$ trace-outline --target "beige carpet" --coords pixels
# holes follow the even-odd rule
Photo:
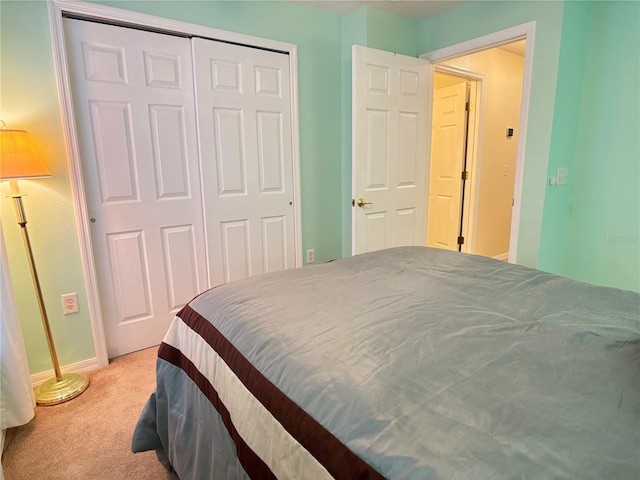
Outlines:
[[[163,480],[170,478],[163,466],[158,461],[154,452],[132,454],[131,449],[131,439],[136,421],[155,384],[155,359],[158,348],[151,348],[113,359],[107,367],[89,373],[90,386],[84,393],[69,402],[49,407],[36,407],[34,418],[28,425],[8,430],[2,462],[6,480],[31,480],[35,479],[52,480],[94,480],[111,479],[144,480],[148,479]]]

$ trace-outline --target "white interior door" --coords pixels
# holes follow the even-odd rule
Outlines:
[[[296,265],[291,119],[291,98],[289,80],[289,57],[285,54],[197,38],[193,42],[201,163],[211,278],[212,286],[259,274],[291,268]]]
[[[428,162],[427,149],[427,87],[428,61],[359,46],[353,46],[353,57],[353,249],[354,254],[405,245],[426,245],[426,170]]]
[[[175,313],[193,297],[207,287],[206,257],[197,147],[190,40],[184,38],[64,18],[67,52],[84,182],[84,192],[91,221],[92,237],[108,353],[112,357],[160,343]]]
[[[430,173],[429,178],[428,229],[427,246],[458,251],[458,237],[460,233],[462,192],[462,174],[464,165],[466,124],[466,81],[457,84],[441,87],[434,90]]]

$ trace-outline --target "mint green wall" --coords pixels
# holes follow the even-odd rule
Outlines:
[[[341,180],[342,190],[342,257],[351,256],[352,248],[352,207],[351,203],[352,193],[352,104],[352,45],[367,45],[367,27],[368,7],[363,7],[341,17],[341,19],[342,97],[342,176]]]
[[[592,283],[640,291],[640,32],[640,4],[636,2],[585,2],[582,8],[591,9],[591,21],[583,26],[588,32],[580,110],[576,143],[573,191],[569,213],[565,268],[563,273],[567,276]]]
[[[409,56],[416,57],[420,53],[417,48],[417,22],[413,20],[395,15],[375,8],[365,7],[367,11],[367,42],[366,46],[371,48],[389,51]]]
[[[536,21],[535,41],[527,133],[524,175],[517,255],[517,263],[537,267],[541,235],[548,161],[550,148],[561,32],[563,3],[559,1],[542,2],[538,1],[489,2],[473,1],[421,22],[418,33],[418,49],[422,54],[528,22]]]
[[[580,113],[582,99],[588,36],[591,19],[591,2],[572,2],[564,3],[562,33],[551,142],[547,176],[556,177],[558,168],[568,168],[568,180],[566,186],[552,186],[547,183],[546,190],[538,268],[561,275],[565,272],[565,262],[571,199],[575,177],[575,160]]]

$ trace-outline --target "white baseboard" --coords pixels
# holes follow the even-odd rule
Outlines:
[[[64,366],[60,368],[61,373],[86,373],[95,370],[99,367],[97,357],[85,360],[69,365]],[[34,389],[49,379],[55,376],[53,369],[51,370],[31,375],[31,381]]]
[[[493,256],[492,258],[503,261],[508,261],[509,256],[509,252],[506,252],[501,254]]]

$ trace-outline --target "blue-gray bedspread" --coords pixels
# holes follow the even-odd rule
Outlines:
[[[157,364],[158,386],[141,415],[133,440],[134,451],[156,449],[183,480],[194,478],[332,478],[448,479],[640,479],[640,294],[582,283],[532,269],[486,258],[421,247],[405,247],[360,255],[326,264],[260,276],[217,287],[198,296],[178,315],[164,341]]]

